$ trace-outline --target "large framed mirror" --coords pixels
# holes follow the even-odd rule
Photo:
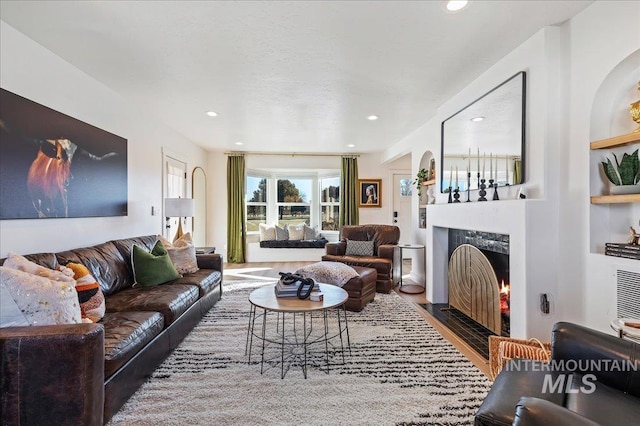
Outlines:
[[[526,74],[523,70],[442,122],[441,129],[441,171],[440,176],[441,192],[449,192],[449,188],[465,191],[479,188],[480,179],[485,179],[485,183],[489,188],[490,181],[499,186],[520,184],[524,182],[525,170],[525,126],[526,104]]]
[[[192,172],[192,194],[195,204],[195,213],[193,219],[193,239],[195,247],[202,247],[206,246],[207,225],[207,199],[206,176],[204,170],[200,167],[195,167]]]

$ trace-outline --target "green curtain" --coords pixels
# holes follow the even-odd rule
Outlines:
[[[518,184],[522,183],[522,163],[521,159],[514,159],[513,166],[514,166],[513,170],[514,176],[514,184]]]
[[[358,174],[357,157],[353,156],[342,157],[341,173],[340,196],[340,211],[339,224],[340,228],[345,225],[359,225],[358,192]]]
[[[227,261],[231,263],[245,263],[245,241],[246,243],[244,198],[245,186],[245,160],[243,155],[229,155],[227,163],[227,197],[228,201],[227,210]]]

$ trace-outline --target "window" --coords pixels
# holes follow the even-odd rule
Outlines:
[[[258,233],[260,223],[270,224],[275,223],[281,226],[305,223],[310,226],[317,226],[322,231],[338,231],[339,211],[339,193],[340,179],[338,171],[320,176],[316,173],[312,174],[274,173],[255,171],[247,172],[245,201],[246,211],[246,229],[248,233]]]
[[[246,218],[247,222],[246,229],[247,232],[255,232],[259,231],[259,223],[267,223],[267,193],[267,178],[261,176],[247,175],[245,199],[246,199]]]
[[[328,176],[320,179],[320,210],[321,224],[320,229],[326,231],[339,231],[339,216],[340,194],[340,178],[335,176]]]
[[[311,224],[311,196],[313,184],[313,179],[309,178],[279,178],[277,181],[277,196],[278,218],[278,223],[281,227],[286,224],[298,224],[302,223]]]

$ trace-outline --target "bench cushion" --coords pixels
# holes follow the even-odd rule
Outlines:
[[[323,238],[316,240],[276,240],[260,241],[260,247],[263,248],[324,248],[328,241]]]

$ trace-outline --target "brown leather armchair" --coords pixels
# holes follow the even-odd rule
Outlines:
[[[344,263],[351,266],[357,266],[373,268],[377,270],[376,292],[389,293],[394,286],[393,271],[393,267],[394,253],[400,237],[400,230],[397,226],[369,224],[370,225],[352,225],[344,226],[341,231],[341,238],[339,242],[329,243],[325,246],[326,253],[322,258],[323,261],[334,261]],[[366,241],[374,241],[374,251],[373,256],[364,256],[346,255],[347,240]]]

